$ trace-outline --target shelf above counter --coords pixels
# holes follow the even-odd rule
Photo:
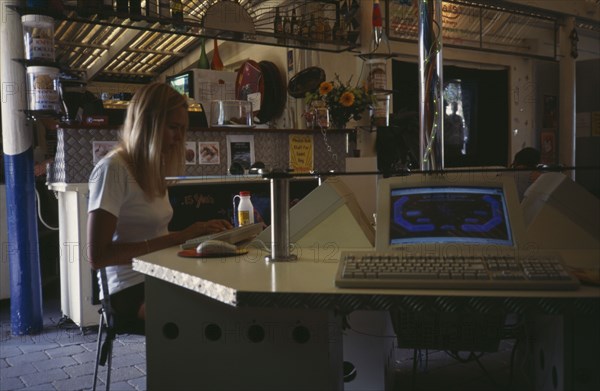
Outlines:
[[[159,17],[156,10],[148,12],[145,5],[139,15],[130,15],[110,9],[94,8],[95,3],[87,7],[77,6],[74,1],[65,3],[61,10],[46,10],[12,7],[22,15],[38,13],[53,17],[55,21],[54,39],[56,48],[56,60],[63,68],[85,76],[87,81],[145,84],[155,79],[199,47],[201,38],[217,38],[221,41],[226,41],[336,53],[352,51],[358,47],[359,26],[352,26],[345,34],[333,35],[328,40],[317,35],[275,33],[274,27],[275,5],[263,0],[238,4],[251,19],[247,22],[251,28],[242,29],[238,23],[226,23],[231,14],[221,15],[207,23],[208,12],[222,3],[231,5],[235,2],[196,2],[183,0],[183,16],[176,21],[168,11],[168,16]],[[299,24],[300,16],[315,15],[315,19],[325,18],[331,31],[335,22],[340,19],[340,2],[336,0],[320,0],[312,2],[280,2],[282,15],[289,15],[288,11],[296,10]]]

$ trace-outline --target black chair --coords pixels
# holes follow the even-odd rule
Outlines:
[[[92,390],[95,391],[97,383],[99,367],[107,364],[106,385],[106,391],[110,391],[110,381],[112,365],[112,359],[113,343],[118,335],[126,334],[145,335],[144,321],[140,321],[134,324],[121,324],[115,317],[111,307],[106,270],[103,268],[99,270],[100,274],[100,281],[104,295],[101,307],[98,312],[100,316],[98,332],[96,357]]]

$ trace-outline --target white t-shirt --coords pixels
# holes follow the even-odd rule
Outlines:
[[[127,168],[121,157],[117,153],[112,153],[100,160],[94,168],[90,177],[89,186],[89,192],[88,213],[101,208],[117,217],[117,224],[113,237],[113,242],[138,242],[151,239],[168,233],[168,226],[173,214],[173,210],[169,201],[168,193],[163,197],[153,199],[150,203],[146,199],[143,192]],[[113,294],[131,286],[141,283],[144,279],[143,275],[133,270],[131,264],[111,266],[106,267],[109,292]],[[99,296],[103,298],[102,288]]]

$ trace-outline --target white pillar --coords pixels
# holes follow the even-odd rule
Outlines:
[[[10,264],[11,314],[11,328],[14,335],[34,334],[43,329],[41,283],[39,257],[37,221],[35,202],[35,183],[33,165],[33,135],[26,125],[25,113],[27,92],[24,67],[13,59],[24,58],[24,45],[21,18],[19,14],[7,6],[21,5],[18,0],[6,0],[0,3],[0,73],[3,147],[6,183],[6,206],[7,216],[0,216],[7,219],[8,236],[7,251]]]
[[[570,36],[575,27],[574,21],[574,17],[568,17],[560,28],[559,45],[560,62],[559,63],[559,128],[558,159],[559,163],[568,166],[575,166],[576,108],[576,62],[571,53],[572,44]],[[571,171],[565,174],[572,176],[570,177],[575,180],[575,171]]]

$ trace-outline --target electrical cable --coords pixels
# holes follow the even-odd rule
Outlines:
[[[512,389],[513,385],[514,377],[514,369],[515,359],[517,348],[519,344],[520,339],[516,339],[512,349],[511,352],[509,364],[509,384],[508,382],[509,389]]]
[[[54,231],[59,230],[59,227],[53,227],[46,223],[43,218],[41,212],[41,204],[40,197],[39,193],[37,189],[35,189],[37,210],[38,217],[41,223],[47,228]]]
[[[411,387],[412,385],[412,390],[416,390],[416,379],[417,359],[417,348],[414,348],[413,351],[413,358],[412,377],[412,382]]]
[[[484,366],[481,362],[479,358],[484,355],[483,354],[482,352],[481,356],[475,356],[474,360],[478,365],[485,375],[490,381],[493,385],[497,387],[499,386],[497,382],[489,372]]]

